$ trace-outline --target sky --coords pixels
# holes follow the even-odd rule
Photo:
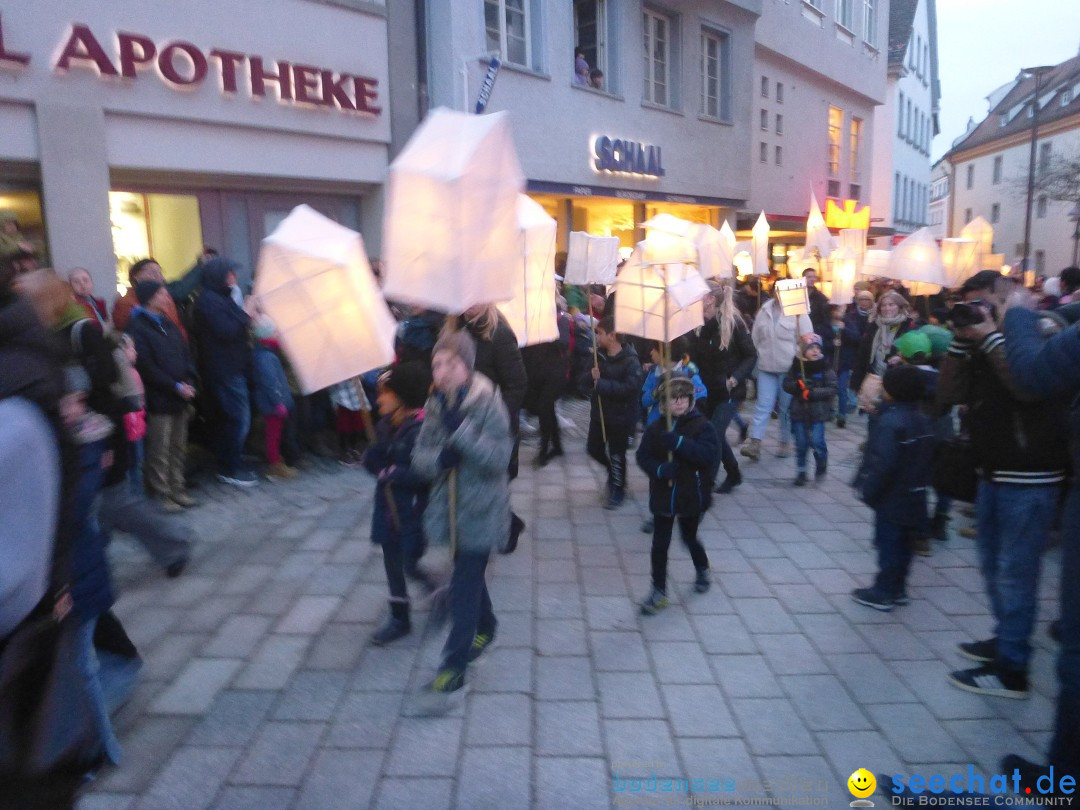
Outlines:
[[[964,133],[969,116],[979,122],[988,112],[985,97],[998,87],[1014,79],[1021,68],[1059,63],[1080,53],[1080,0],[937,0],[939,72],[942,91],[940,119],[941,133],[933,140],[932,153],[935,161],[950,148],[953,140]]]

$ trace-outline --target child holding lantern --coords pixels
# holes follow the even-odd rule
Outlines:
[[[783,390],[792,395],[790,410],[791,427],[796,447],[797,476],[794,482],[794,486],[803,486],[808,482],[807,467],[809,451],[812,446],[816,462],[815,477],[819,481],[826,475],[828,452],[825,437],[825,422],[831,418],[834,398],[837,392],[837,375],[825,361],[821,337],[812,333],[803,335],[800,339],[799,354],[794,360],[783,382]]]

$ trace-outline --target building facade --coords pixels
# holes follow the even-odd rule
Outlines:
[[[751,175],[746,157],[751,151],[750,132],[753,31],[762,0],[667,0],[661,3],[618,0],[477,0],[468,3],[428,2],[423,4],[429,104],[474,112],[493,53],[502,60],[485,111],[507,111],[530,194],[559,222],[558,239],[563,250],[570,230],[617,236],[625,249],[644,236],[636,225],[660,211],[715,225],[743,207],[750,194]]]
[[[760,209],[766,211],[778,240],[786,233],[797,243],[804,232],[811,190],[824,208],[827,197],[839,202],[850,200],[861,208],[871,201],[872,138],[876,127],[875,112],[886,97],[886,43],[888,3],[876,0],[765,0],[756,29],[750,161],[752,172],[748,215],[739,225],[749,227]]]
[[[956,236],[964,225],[980,215],[994,226],[994,252],[1005,255],[1005,262],[1019,268],[1023,259],[1029,168],[1033,168],[1037,187],[1032,197],[1031,236],[1027,268],[1041,275],[1054,275],[1073,262],[1075,223],[1068,217],[1076,201],[1056,201],[1038,187],[1038,179],[1053,168],[1058,157],[1080,159],[1080,55],[1043,72],[1036,100],[1036,77],[1021,74],[1016,81],[992,94],[989,115],[953,146],[945,158],[953,165],[948,235]],[[1035,102],[1039,105],[1034,167],[1031,167],[1032,134],[1036,120]]]
[[[934,237],[939,240],[949,236],[948,226],[949,216],[950,191],[952,178],[952,167],[948,160],[943,158],[936,162],[931,169],[930,188],[930,197],[928,209],[928,224]]]
[[[940,90],[937,66],[936,0],[892,0],[890,6],[888,52],[888,86],[886,103],[879,108],[873,148],[874,174],[872,203],[874,215],[890,225],[897,234],[906,234],[930,224],[931,174],[931,142],[940,129],[938,121]]]
[[[407,29],[394,58],[405,60],[395,78],[403,112],[392,127],[388,11],[381,3],[358,0],[279,0],[271,4],[248,0],[224,4],[201,0],[180,4],[135,4],[121,0],[44,4],[23,1],[4,5],[0,27],[0,207],[15,210],[24,231],[39,243],[45,260],[62,272],[74,266],[88,267],[102,295],[126,281],[126,268],[139,257],[154,255],[170,278],[183,273],[207,244],[241,262],[247,276],[256,262],[259,242],[297,203],[308,203],[339,222],[362,231],[377,249],[381,215],[380,188],[386,173],[395,129],[404,137],[417,118],[414,47]]]

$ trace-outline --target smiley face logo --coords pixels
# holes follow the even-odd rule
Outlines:
[[[850,793],[854,796],[861,799],[869,796],[873,794],[876,788],[876,780],[873,774],[864,768],[860,768],[851,774],[847,783]]]

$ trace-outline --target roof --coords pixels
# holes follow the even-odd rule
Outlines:
[[[1033,105],[1036,82],[1035,76],[1024,77],[1022,71],[1011,90],[999,98],[986,117],[967,135],[953,145],[946,156],[1031,130]],[[1043,74],[1040,82],[1039,117],[1040,126],[1080,113],[1080,54],[1055,66]]]
[[[920,0],[891,0],[889,13],[888,64],[890,68],[903,68],[904,58],[912,34],[915,17]]]

